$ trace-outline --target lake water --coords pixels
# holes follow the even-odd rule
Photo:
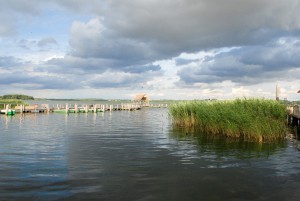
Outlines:
[[[167,109],[155,109],[147,108],[139,111],[118,111],[93,114],[20,114],[10,117],[0,115],[0,200],[138,200],[142,201],[155,200],[299,200],[300,194],[300,154],[297,140],[289,139],[284,142],[273,144],[256,144],[223,139],[213,139],[197,134],[173,128],[168,116]]]

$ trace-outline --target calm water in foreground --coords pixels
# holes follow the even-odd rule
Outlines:
[[[300,161],[297,141],[288,140],[284,142],[270,145],[239,142],[222,139],[209,139],[205,137],[194,137],[184,131],[173,129],[168,117],[166,109],[144,109],[140,111],[129,112],[125,111],[119,111],[94,114],[35,114],[17,115],[12,117],[0,116],[0,200],[172,200],[300,200]]]

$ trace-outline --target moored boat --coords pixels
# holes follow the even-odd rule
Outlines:
[[[104,112],[104,109],[97,109],[97,112]]]
[[[1,114],[14,115],[16,114],[16,111],[12,109],[7,109],[9,110],[4,109],[0,111]]]
[[[65,109],[54,109],[53,112],[56,113],[67,113]]]

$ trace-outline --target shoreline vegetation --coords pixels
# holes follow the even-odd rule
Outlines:
[[[4,105],[8,104],[13,108],[18,105],[23,104],[24,104],[23,100],[34,100],[34,98],[35,97],[26,95],[20,94],[9,94],[1,96],[0,97],[0,109],[4,109]]]
[[[18,99],[1,99],[0,97],[0,109],[4,109],[4,105],[9,104],[10,104],[12,108],[13,108],[18,105],[23,104],[23,101]]]
[[[234,100],[223,101],[217,100],[191,100],[187,101],[169,100],[151,100],[154,102],[168,102],[169,108],[169,113],[172,117],[175,126],[182,127],[186,129],[193,129],[198,131],[198,132],[212,136],[222,136],[245,140],[245,141],[268,142],[274,142],[285,138],[287,133],[286,116],[286,106],[288,102],[281,102],[273,100],[259,99],[238,99]],[[4,109],[4,104],[10,104],[12,108],[18,105],[24,104],[24,101],[29,100],[40,101],[44,100],[55,101],[121,101],[119,100],[111,100],[91,98],[83,99],[57,99],[35,98],[31,96],[18,94],[0,96],[0,109]]]
[[[286,106],[278,101],[261,99],[235,99],[237,100],[225,101],[186,101],[173,104],[169,106],[169,112],[173,119],[174,125],[179,127],[183,127],[191,129],[196,129],[202,133],[214,136],[222,136],[242,139],[246,141],[267,142],[274,142],[285,138],[287,133],[286,118]]]
[[[5,100],[9,99],[12,100],[14,99],[19,100],[34,100],[34,98],[35,97],[21,94],[8,94],[6,95],[0,96],[0,100]]]

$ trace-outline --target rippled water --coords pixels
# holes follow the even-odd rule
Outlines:
[[[290,140],[276,144],[260,144],[248,143],[223,139],[213,139],[173,128],[168,118],[166,109],[149,109],[134,112],[120,111],[92,114],[34,114],[16,115],[12,117],[0,116],[0,200],[299,200],[300,192],[300,161],[297,140]]]

